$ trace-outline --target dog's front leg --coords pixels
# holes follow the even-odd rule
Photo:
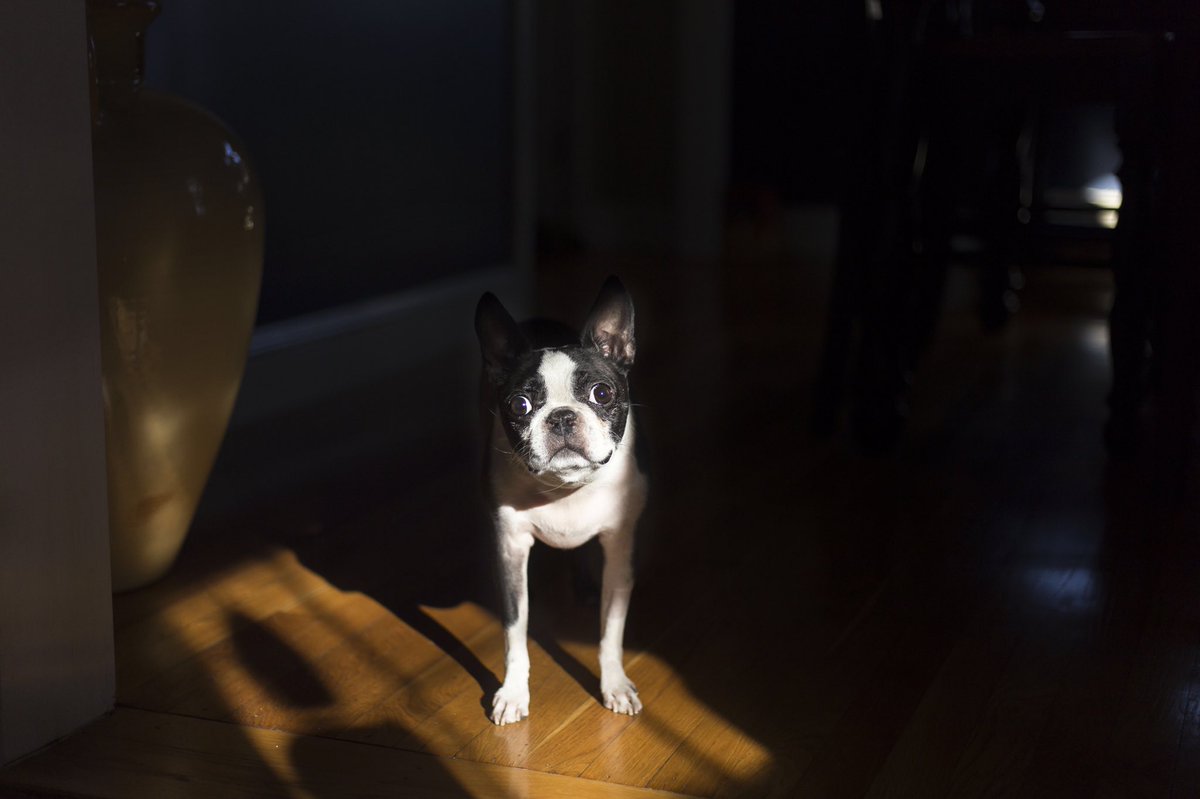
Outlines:
[[[601,670],[601,693],[605,707],[619,714],[636,715],[643,707],[634,684],[627,676],[623,667],[623,639],[625,622],[633,585],[632,558],[634,524],[630,523],[617,530],[600,535],[605,555],[601,608],[601,639],[599,649],[599,659]]]
[[[493,698],[491,719],[495,724],[502,725],[516,722],[528,717],[530,696],[528,684],[530,667],[527,638],[529,604],[527,575],[529,554],[534,540],[531,534],[514,529],[513,525],[500,521],[497,525],[501,586],[503,597],[506,653],[504,682]]]

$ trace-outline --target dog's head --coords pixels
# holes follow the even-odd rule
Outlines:
[[[633,304],[619,280],[612,276],[604,283],[577,343],[532,341],[492,293],[485,294],[477,305],[475,324],[483,355],[484,377],[495,403],[494,412],[509,441],[514,456],[534,475],[569,484],[585,482],[611,460],[625,433],[630,408],[627,376],[635,355]]]

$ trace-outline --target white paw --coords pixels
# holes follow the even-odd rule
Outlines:
[[[494,723],[501,726],[517,722],[529,716],[529,708],[530,696],[527,686],[516,687],[507,685],[503,685],[495,694],[492,701],[493,708],[491,718]]]
[[[643,706],[638,696],[636,686],[623,673],[619,677],[611,679],[602,679],[601,690],[604,706],[615,713],[632,716],[642,712]]]

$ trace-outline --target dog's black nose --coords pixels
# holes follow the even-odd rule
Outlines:
[[[561,436],[564,436],[573,430],[577,419],[576,413],[572,410],[568,408],[559,408],[552,411],[547,417],[547,423],[551,430]]]

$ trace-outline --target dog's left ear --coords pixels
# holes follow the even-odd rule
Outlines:
[[[634,309],[632,301],[621,282],[614,276],[610,276],[603,285],[584,326],[581,338],[582,345],[597,350],[621,369],[628,370],[635,360],[636,348],[634,333]]]
[[[489,292],[482,296],[476,308],[475,327],[480,344],[485,368],[493,381],[499,381],[511,365],[523,354],[528,351],[529,345],[517,324],[495,295]]]

